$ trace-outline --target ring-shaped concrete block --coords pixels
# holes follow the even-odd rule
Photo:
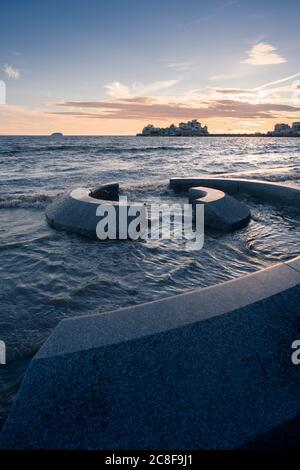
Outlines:
[[[97,231],[98,224],[107,216],[107,212],[111,212],[115,216],[116,234],[116,238],[126,239],[130,238],[130,231],[128,231],[131,222],[136,219],[136,214],[142,214],[142,219],[146,225],[146,207],[144,203],[135,203],[123,202],[119,197],[119,186],[116,182],[111,184],[103,185],[91,190],[84,188],[79,188],[75,189],[63,196],[59,197],[46,208],[46,218],[50,226],[56,229],[69,231],[84,236],[95,239],[99,238]],[[122,226],[125,233],[121,234],[119,229]],[[120,219],[126,222],[120,223]],[[141,238],[144,233],[141,230]],[[111,236],[107,238],[115,238]]]
[[[190,204],[191,202],[194,208],[199,204],[204,204],[204,225],[219,231],[228,232],[245,227],[249,222],[251,218],[251,214],[249,209],[245,204],[226,194],[223,191],[201,186],[199,186],[190,188],[188,192]]]

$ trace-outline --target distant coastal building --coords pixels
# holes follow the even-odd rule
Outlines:
[[[178,127],[172,124],[168,127],[164,128],[156,127],[154,125],[150,124],[144,127],[141,133],[136,134],[139,136],[203,136],[209,134],[207,126],[202,126],[195,118],[191,121],[185,122],[180,122]]]
[[[269,137],[270,136],[299,136],[300,138],[300,122],[294,122],[291,127],[289,124],[282,123],[276,124],[273,131],[268,132]]]

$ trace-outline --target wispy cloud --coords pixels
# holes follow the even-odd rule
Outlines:
[[[275,96],[287,104],[287,102],[293,99],[292,95],[297,88],[299,81],[295,80],[296,78],[300,77],[300,72],[299,72],[277,80],[274,80],[253,88],[240,88],[236,87],[232,88],[210,88],[213,92],[224,95],[249,95],[249,99],[253,99],[255,95],[258,100],[265,100]],[[291,82],[289,84],[286,82]],[[288,93],[290,96],[289,98]]]
[[[164,59],[160,61],[164,64],[164,65],[170,69],[181,72],[187,71],[191,71],[195,66],[195,64],[191,61],[181,61]]]
[[[300,77],[300,72],[298,72],[296,73],[288,76],[281,79],[275,80],[254,88],[254,90],[259,90],[272,86],[277,85],[296,79],[296,78]]]
[[[103,87],[106,89],[107,95],[117,99],[122,98],[128,98],[132,95],[131,94],[129,87],[123,84],[118,81],[114,81],[107,84]]]
[[[248,57],[241,62],[253,65],[270,65],[279,64],[287,62],[285,58],[278,54],[276,48],[270,44],[261,42],[252,47],[248,52]]]
[[[12,65],[5,64],[3,68],[3,72],[10,78],[15,79],[19,79],[20,75],[20,70],[11,66]]]
[[[274,118],[280,113],[286,112],[293,113],[300,113],[300,107],[296,107],[282,104],[266,103],[252,103],[244,101],[224,99],[214,100],[208,100],[199,106],[193,106],[182,103],[162,103],[158,98],[149,100],[107,100],[84,102],[69,102],[59,103],[56,105],[71,109],[67,111],[54,111],[54,114],[61,114],[76,117],[80,117],[96,119],[134,119],[143,120],[147,119],[158,120],[193,118],[205,119],[222,117],[227,118],[252,119],[262,118],[267,119]]]
[[[253,89],[234,88],[212,88],[212,90],[218,93],[226,95],[236,95],[253,93],[256,91]]]
[[[175,85],[179,82],[179,79],[173,79],[171,80],[161,80],[146,84],[136,82],[129,86],[122,83],[118,81],[114,81],[107,84],[103,87],[106,89],[107,95],[113,98],[117,99],[130,98],[140,96],[145,96],[171,87]]]
[[[233,80],[241,77],[242,75],[239,73],[235,73],[237,74],[219,74],[210,76],[209,79],[211,81],[217,82],[218,81]]]

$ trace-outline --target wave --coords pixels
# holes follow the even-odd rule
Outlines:
[[[184,147],[164,146],[159,146],[155,147],[105,147],[98,149],[97,150],[97,154],[106,153],[106,152],[121,153],[153,153],[157,151],[176,151],[174,152],[181,151],[190,150],[193,148],[189,147]]]
[[[99,155],[109,153],[113,153],[117,154],[124,153],[133,153],[131,154],[140,153],[151,153],[159,151],[165,151],[176,152],[190,150],[193,148],[191,147],[169,146],[132,147],[105,146],[101,147],[89,145],[46,145],[48,146],[34,147],[20,147],[16,148],[8,149],[4,151],[0,151],[0,155],[6,155],[13,156],[19,154],[31,154],[36,153],[73,151],[74,152],[95,152],[96,155]]]
[[[232,172],[230,171],[210,171],[211,174],[218,175],[224,177],[244,178],[255,179],[259,179],[276,182],[289,182],[298,181],[300,178],[300,169],[298,165],[287,165],[285,166],[271,167],[242,170]]]
[[[0,209],[11,208],[33,208],[40,209],[45,207],[48,203],[52,201],[55,196],[45,193],[38,193],[40,194],[28,195],[22,194],[18,195],[14,194],[8,195],[5,197],[0,197]]]
[[[79,149],[85,150],[86,146],[63,145],[47,145],[49,146],[35,147],[15,147],[11,149],[8,149],[4,151],[1,151],[0,154],[4,155],[7,154],[13,156],[13,155],[22,154],[42,153],[46,152],[57,151],[67,151]]]

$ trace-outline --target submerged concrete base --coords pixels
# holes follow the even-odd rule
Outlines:
[[[101,315],[81,317],[62,321],[31,362],[11,413],[0,435],[0,448],[5,449],[204,449],[278,448],[278,441],[286,448],[296,441],[300,427],[300,369],[291,362],[293,340],[300,339],[300,257],[228,282],[165,299]],[[294,189],[290,201],[299,201],[300,190]],[[289,438],[284,440],[287,428],[290,422]],[[283,192],[274,185],[276,195]]]

